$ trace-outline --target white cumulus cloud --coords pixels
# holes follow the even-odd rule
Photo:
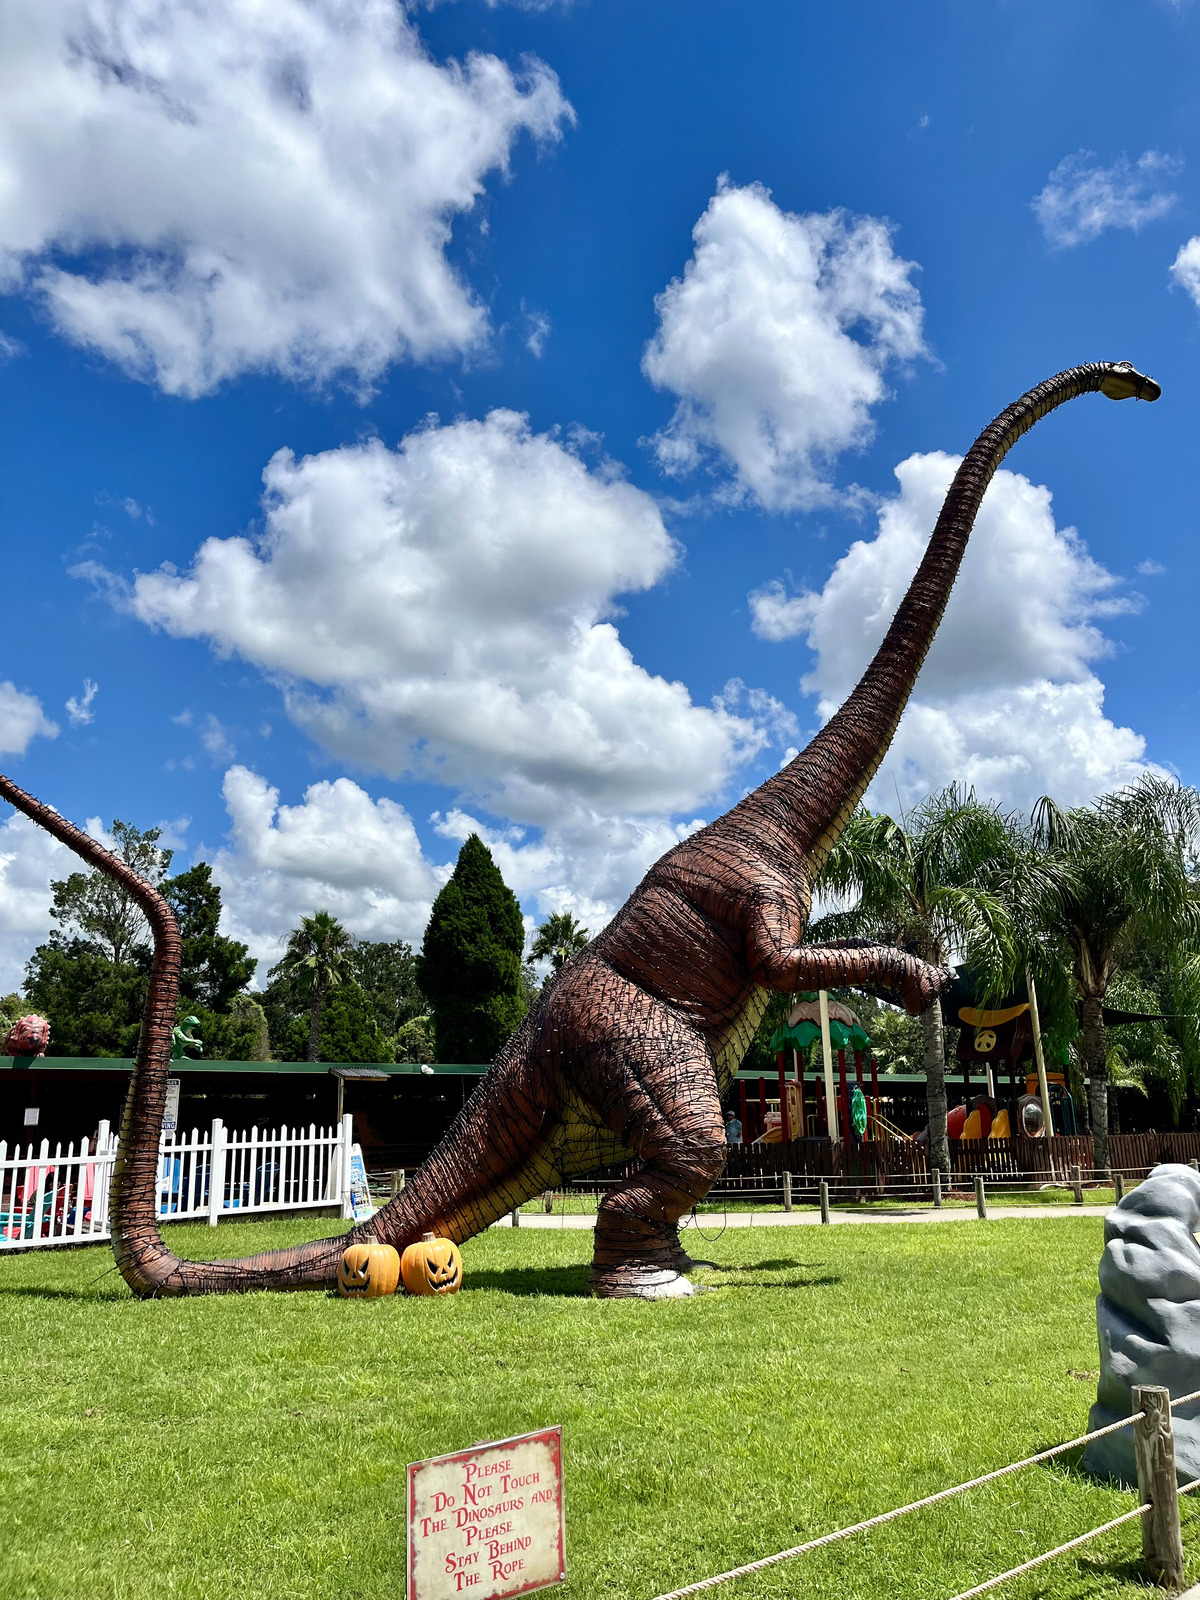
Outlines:
[[[844,211],[799,215],[782,211],[759,183],[738,188],[724,179],[693,231],[696,251],[683,272],[656,300],[660,328],[644,353],[643,370],[653,384],[678,396],[675,414],[653,441],[660,466],[677,476],[714,462],[734,474],[724,498],[752,497],[770,511],[812,507],[833,499],[832,473],[839,454],[867,443],[873,433],[872,408],[887,396],[884,373],[889,364],[923,354],[921,301],[910,279],[915,265],[894,254],[889,225],[873,217],[850,218]]]
[[[1200,309],[1200,235],[1191,237],[1180,249],[1170,269],[1171,274],[1177,284],[1185,290],[1195,305]]]
[[[59,725],[46,718],[40,701],[34,696],[20,690],[10,681],[2,681],[0,685],[0,753],[22,755],[34,737],[57,737]]]
[[[434,896],[452,868],[438,868],[425,859],[410,816],[401,805],[385,797],[374,801],[359,785],[346,778],[312,784],[297,805],[281,804],[279,790],[248,768],[235,764],[225,775],[223,793],[231,824],[229,838],[212,857],[213,875],[222,888],[226,930],[248,943],[254,956],[270,964],[280,958],[289,932],[302,916],[324,908],[339,918],[351,932],[369,939],[406,939],[419,945]]]
[[[1082,150],[1063,159],[1050,174],[1045,187],[1031,203],[1048,243],[1059,249],[1090,242],[1109,228],[1135,231],[1167,214],[1178,196],[1158,186],[1178,171],[1179,161],[1151,149],[1131,163],[1124,155],[1108,167],[1100,165],[1093,151]]]
[[[166,569],[136,578],[128,602],[140,618],[179,637],[204,638],[283,680],[290,715],[336,757],[390,773],[424,776],[473,794],[493,814],[542,827],[582,808],[610,815],[689,812],[768,742],[775,712],[743,696],[744,711],[694,705],[685,686],[648,673],[634,661],[612,621],[617,595],[650,588],[672,569],[678,553],[653,500],[605,468],[591,470],[555,436],[532,434],[525,417],[498,410],[486,418],[418,431],[393,450],[373,441],[298,460],[284,450],[266,468],[265,526],[260,538],[208,539],[185,574]]]
[[[489,172],[504,171],[519,133],[554,139],[573,115],[548,67],[531,60],[520,78],[494,56],[473,53],[463,64],[433,62],[403,7],[389,0],[9,0],[0,16],[0,286],[38,298],[61,333],[172,393],[197,396],[242,371],[270,371],[314,382],[347,371],[366,387],[394,360],[440,358],[477,347],[487,337],[487,312],[445,257],[452,218],[473,208]]]
[[[1004,469],[997,474],[984,499],[956,586],[894,742],[870,794],[872,804],[894,807],[897,789],[906,806],[953,779],[975,785],[981,795],[1024,807],[1047,791],[1066,804],[1081,802],[1143,771],[1144,741],[1134,730],[1117,726],[1103,714],[1104,689],[1091,664],[1111,649],[1097,621],[1137,605],[1137,598],[1118,594],[1119,581],[1091,558],[1074,530],[1055,527],[1049,490]],[[750,597],[756,632],[777,639],[803,635],[817,657],[801,687],[819,697],[820,716],[826,720],[850,692],[881,640],[921,557],[959,458],[938,452],[910,457],[896,469],[901,492],[883,505],[875,538],[855,541],[820,591],[789,596],[780,583],[767,584]]]
[[[245,941],[262,964],[259,978],[282,954],[288,933],[303,915],[327,908],[359,937],[386,940],[402,938],[419,947],[435,894],[449,876],[463,840],[476,832],[489,846],[506,882],[539,920],[553,911],[571,910],[594,934],[604,926],[655,860],[703,823],[698,819],[675,824],[665,818],[605,815],[580,809],[544,830],[497,826],[456,807],[432,817],[435,834],[446,842],[440,862],[424,852],[408,811],[388,798],[375,799],[360,785],[346,777],[312,784],[294,806],[281,802],[279,789],[245,766],[233,765],[224,776],[223,794],[231,825],[227,839],[210,859],[225,902],[224,931]]]
[[[0,994],[21,990],[25,967],[35,945],[44,941],[50,929],[51,879],[62,877],[80,865],[78,858],[41,828],[17,812],[0,823]]]
[[[94,721],[94,713],[91,708],[98,690],[98,683],[85,677],[82,696],[70,696],[65,704],[71,727],[87,726]]]

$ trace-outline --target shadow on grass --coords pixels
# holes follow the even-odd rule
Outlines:
[[[738,1265],[716,1265],[713,1270],[728,1274],[733,1273],[794,1270],[807,1271],[815,1271],[820,1269],[825,1263],[812,1263],[780,1258]]]
[[[0,1299],[19,1297],[50,1300],[93,1301],[99,1300],[108,1301],[124,1300],[131,1297],[123,1287],[107,1286],[101,1290],[88,1286],[77,1288],[59,1288],[46,1286],[29,1285],[0,1287]]]
[[[795,1290],[837,1286],[843,1281],[838,1274],[812,1278],[754,1277],[739,1278],[733,1281],[706,1283],[704,1288],[740,1290],[756,1288]],[[739,1272],[753,1271],[753,1268],[735,1269]],[[725,1269],[719,1269],[723,1275]]]
[[[587,1280],[590,1268],[586,1264],[567,1267],[542,1267],[491,1269],[474,1269],[464,1278],[463,1293],[484,1290],[496,1291],[516,1296],[548,1296],[581,1298],[589,1295]]]
[[[1144,1564],[1138,1559],[1109,1560],[1081,1557],[1075,1557],[1081,1576],[1090,1576],[1111,1581],[1117,1581],[1141,1588],[1147,1588],[1147,1576]],[[1148,1588],[1148,1594],[1167,1592]]]

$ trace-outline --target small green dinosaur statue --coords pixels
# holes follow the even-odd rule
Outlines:
[[[199,1026],[199,1018],[190,1014],[173,1028],[172,1037],[171,1060],[176,1061],[187,1059],[186,1054],[187,1049],[194,1049],[199,1054],[202,1050],[202,1040],[197,1036],[186,1031],[186,1029]]]

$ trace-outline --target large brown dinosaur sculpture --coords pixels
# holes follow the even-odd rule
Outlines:
[[[894,948],[803,944],[814,876],[883,758],[944,611],[983,493],[1009,448],[1037,421],[1066,400],[1097,390],[1113,399],[1157,399],[1158,385],[1124,362],[1087,364],[1062,372],[1028,392],[983,430],[954,477],[922,562],[877,654],[845,704],[798,757],[725,815],[675,848],[654,866],[612,922],[543,993],[434,1153],[397,1198],[349,1237],[383,1239],[401,1249],[430,1229],[461,1242],[546,1187],[615,1161],[637,1160],[637,1174],[605,1198],[597,1222],[591,1285],[600,1295],[656,1298],[692,1293],[676,1224],[720,1174],[725,1154],[719,1098],[747,1050],[771,992],[853,985],[897,999],[915,1013],[933,1002],[945,975]],[[125,1109],[110,1205],[118,1266],[133,1291],[144,1296],[332,1286],[346,1235],[242,1260],[199,1263],[179,1260],[163,1243],[156,1216],[158,1148],[178,991],[180,941],[172,911],[159,894],[104,848],[1,776],[0,794],[130,891],[149,917],[155,951],[146,1015]]]

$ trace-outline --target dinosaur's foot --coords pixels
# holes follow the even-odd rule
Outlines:
[[[697,1289],[681,1272],[669,1267],[633,1263],[621,1266],[593,1267],[589,1280],[589,1288],[599,1298],[637,1298],[656,1300],[690,1297],[697,1293]]]

